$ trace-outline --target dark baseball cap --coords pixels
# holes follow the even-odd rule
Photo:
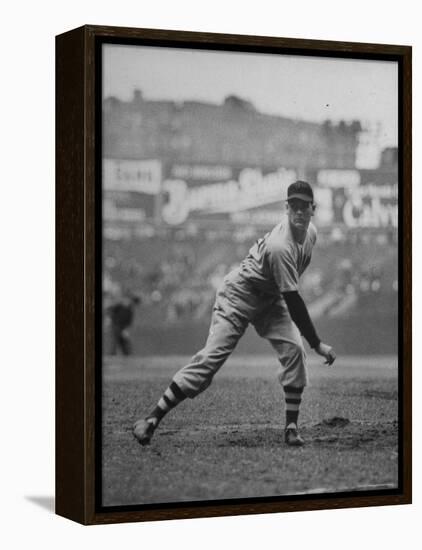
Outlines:
[[[313,191],[309,183],[301,180],[297,180],[288,187],[287,196],[287,200],[294,199],[298,199],[309,202],[313,202],[314,198]]]

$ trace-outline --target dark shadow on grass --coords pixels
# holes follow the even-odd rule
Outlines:
[[[52,496],[25,496],[26,500],[35,504],[51,513],[55,513],[55,498]]]

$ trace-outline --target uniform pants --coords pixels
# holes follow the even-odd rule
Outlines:
[[[176,373],[173,380],[188,397],[193,398],[207,388],[215,375],[233,351],[250,322],[259,335],[268,340],[276,353],[280,364],[278,379],[281,385],[302,388],[307,384],[306,357],[301,336],[288,311],[285,301],[280,297],[274,297],[257,292],[254,288],[236,269],[228,275],[217,292],[208,337],[204,348],[194,355],[190,362]]]
[[[111,332],[111,346],[110,355],[116,355],[119,349],[121,350],[123,355],[130,355],[132,351],[131,341],[128,335],[125,330],[119,327],[113,326]]]

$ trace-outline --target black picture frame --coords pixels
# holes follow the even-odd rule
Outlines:
[[[411,238],[411,193],[412,51],[410,46],[342,42],[145,29],[94,26],[88,25],[56,36],[56,375],[56,513],[83,524],[95,524],[282,512],[402,504],[411,503],[412,494],[411,309]],[[397,61],[399,76],[399,133],[398,156],[399,186],[399,258],[400,280],[399,303],[399,399],[399,461],[400,481],[397,489],[315,495],[305,495],[237,500],[103,508],[101,504],[101,431],[98,426],[101,415],[101,331],[99,326],[101,315],[101,248],[98,243],[102,228],[101,211],[101,66],[99,54],[101,45],[106,43],[152,45],[158,47],[193,48],[275,54],[289,54]]]

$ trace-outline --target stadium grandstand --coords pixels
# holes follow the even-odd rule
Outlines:
[[[317,208],[315,222],[320,233],[312,264],[302,281],[302,291],[321,333],[329,333],[340,353],[376,353],[381,348],[390,353],[397,353],[398,258],[397,254],[398,210],[397,149],[391,147],[380,152],[376,165],[369,168],[356,167],[364,130],[359,121],[314,123],[259,113],[251,103],[231,95],[221,105],[193,102],[146,101],[138,89],[131,101],[106,98],[103,105],[103,301],[105,306],[121,295],[134,292],[142,295],[142,305],[134,327],[134,352],[143,355],[162,350],[161,342],[165,340],[167,353],[187,353],[193,346],[185,344],[187,335],[200,341],[206,334],[216,289],[226,273],[243,258],[254,242],[280,220],[287,184],[300,177],[314,183]],[[250,334],[242,344],[244,350],[262,352],[263,343]]]

